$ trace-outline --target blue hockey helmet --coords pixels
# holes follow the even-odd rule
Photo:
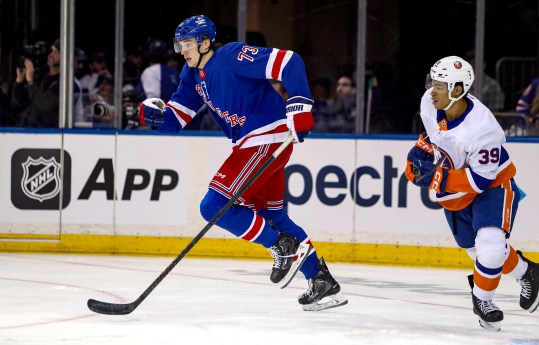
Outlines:
[[[201,45],[204,36],[209,37],[212,44],[215,43],[216,29],[214,24],[207,16],[203,15],[198,15],[187,18],[179,24],[175,31],[174,44],[175,51],[178,53],[181,52],[181,48],[178,46],[178,42],[190,38],[195,38],[199,46]]]

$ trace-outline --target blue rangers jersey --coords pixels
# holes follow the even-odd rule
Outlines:
[[[185,63],[180,75],[180,84],[168,103],[165,112],[165,121],[158,131],[165,133],[177,133],[191,121],[205,102],[222,131],[236,146],[249,147],[272,143],[284,142],[288,136],[288,129],[286,125],[285,103],[268,79],[275,79],[283,83],[290,97],[301,96],[311,99],[304,63],[300,57],[292,51],[250,46],[240,42],[232,42],[216,50],[203,69],[191,68]]]

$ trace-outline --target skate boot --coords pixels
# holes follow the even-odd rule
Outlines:
[[[528,267],[525,273],[521,279],[517,279],[517,281],[522,287],[520,295],[520,304],[521,308],[530,312],[530,313],[534,312],[537,308],[539,303],[539,298],[538,294],[539,288],[539,265],[535,263],[524,257],[520,251],[517,251],[517,253],[522,259],[528,263]]]
[[[337,282],[331,275],[323,258],[321,258],[317,266],[320,271],[309,280],[309,285],[308,290],[301,295],[298,299],[299,302],[302,306],[303,310],[308,311],[319,311],[344,305],[348,303],[348,301],[346,297],[340,293],[340,286]]]
[[[473,312],[477,315],[479,319],[479,323],[481,327],[489,331],[493,331],[497,332],[501,330],[501,322],[504,316],[502,311],[490,300],[482,300],[478,298],[474,295],[472,289],[472,294]],[[468,276],[470,285],[473,290],[473,275]]]
[[[274,262],[270,279],[273,283],[278,284],[281,288],[285,288],[290,282],[297,272],[307,257],[310,251],[310,245],[306,244],[301,244],[298,239],[291,235],[281,232],[280,232],[276,241],[269,249],[274,259]]]

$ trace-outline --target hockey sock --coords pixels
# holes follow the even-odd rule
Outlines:
[[[493,297],[498,286],[502,272],[502,268],[509,252],[505,237],[505,232],[498,228],[490,227],[480,228],[477,234],[475,241],[475,247],[477,251],[477,257],[474,269],[474,283],[473,292],[476,297],[482,300],[491,300]]]
[[[234,205],[215,223],[220,227],[243,239],[260,244],[267,248],[274,244],[278,236],[278,232],[262,217],[247,207],[238,205]],[[210,221],[225,205],[230,200],[212,189],[209,189],[206,195],[200,205],[200,212],[206,221]]]
[[[509,246],[510,250],[509,255],[504,264],[502,268],[502,273],[508,275],[513,278],[517,279],[521,279],[527,269],[528,265],[516,252],[513,247]]]
[[[314,247],[310,241],[306,232],[300,227],[292,221],[284,209],[271,210],[267,209],[259,210],[258,214],[268,221],[269,221],[278,229],[297,238],[301,242],[308,242],[312,248],[309,255],[300,269],[300,270],[308,280],[319,271],[317,265],[319,260]]]

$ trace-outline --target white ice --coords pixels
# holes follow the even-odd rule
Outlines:
[[[466,270],[437,269],[351,264],[328,263],[331,273],[341,283],[342,291],[349,299],[348,305],[320,312],[304,312],[296,299],[307,287],[306,281],[299,274],[287,289],[280,289],[269,281],[271,261],[232,260],[184,258],[132,314],[117,316],[96,314],[88,309],[86,303],[89,298],[115,303],[131,303],[144,291],[175,258],[169,257],[146,257],[10,253],[0,253],[0,344],[48,345],[65,344],[144,344],[283,345],[295,344],[318,345],[377,344],[443,345],[496,344],[539,344],[539,311],[533,314],[521,310],[518,304],[520,286],[507,276],[502,278],[495,301],[505,314],[501,332],[495,333],[481,329],[472,310]]]

